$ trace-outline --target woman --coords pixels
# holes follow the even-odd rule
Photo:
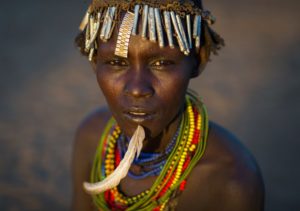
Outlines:
[[[219,125],[208,120],[205,107],[195,93],[187,90],[190,79],[198,76],[205,67],[211,52],[215,52],[222,44],[222,39],[208,26],[214,22],[214,18],[208,11],[204,11],[200,1],[159,1],[151,0],[115,1],[93,0],[80,27],[82,31],[77,38],[76,42],[82,53],[88,56],[96,75],[98,83],[107,101],[109,109],[101,108],[89,115],[80,126],[77,132],[73,156],[73,174],[74,188],[72,210],[216,210],[245,211],[263,210],[264,190],[260,171],[253,157],[232,134]],[[142,152],[138,154],[139,141],[142,142]],[[140,138],[136,136],[130,141],[137,128]],[[133,146],[136,140],[138,146]]]

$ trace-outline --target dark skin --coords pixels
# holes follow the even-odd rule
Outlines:
[[[124,134],[131,136],[139,123],[146,129],[146,138],[143,149],[145,151],[162,151],[167,145],[175,133],[181,118],[185,93],[190,79],[199,75],[205,64],[207,53],[202,48],[200,55],[192,54],[186,57],[177,49],[159,48],[157,44],[143,39],[138,36],[131,37],[128,58],[124,59],[114,56],[117,33],[113,37],[108,43],[101,43],[93,65],[97,78],[98,83],[109,105],[109,110],[105,108],[96,110],[85,119],[77,131],[73,155],[73,182],[74,186],[73,195],[72,210],[79,211],[95,210],[90,196],[82,189],[82,183],[89,180],[93,160],[99,139],[108,120],[112,115],[116,119]],[[229,132],[217,124],[210,122],[209,127],[209,134],[205,153],[189,176],[186,188],[179,199],[177,210],[232,211],[254,211],[263,210],[264,196],[264,187],[259,169],[254,159],[244,146]],[[135,180],[127,176],[121,181],[120,186],[123,192],[129,196],[135,195],[151,187],[157,177],[150,177],[140,180]],[[138,171],[137,166],[132,166],[132,170]],[[198,63],[199,55],[203,62]]]

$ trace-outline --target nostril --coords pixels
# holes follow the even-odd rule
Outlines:
[[[125,94],[138,98],[143,97],[149,97],[153,95],[154,94],[154,90],[150,82],[145,80],[132,80],[128,82],[125,87]]]
[[[152,88],[150,87],[133,86],[131,86],[126,89],[125,88],[125,93],[128,95],[139,98],[140,97],[148,97],[152,96],[154,92]]]

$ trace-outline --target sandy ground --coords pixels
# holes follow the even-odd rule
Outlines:
[[[68,210],[71,192],[70,169],[72,143],[76,127],[83,117],[92,110],[105,102],[96,84],[95,78],[87,61],[79,55],[73,45],[73,39],[77,31],[77,27],[86,8],[86,1],[52,1],[48,0],[38,1],[29,0],[17,2],[11,1],[2,2],[0,9],[0,32],[1,40],[0,63],[1,70],[0,85],[0,142],[0,210],[10,211],[27,210]],[[300,211],[300,170],[299,165],[300,159],[298,134],[299,130],[300,106],[300,72],[300,24],[299,1],[293,0],[282,1],[276,0],[232,0],[222,1],[212,0],[206,2],[206,7],[210,8],[219,19],[215,27],[226,40],[227,45],[218,57],[214,57],[201,77],[193,80],[191,86],[200,93],[208,107],[211,118],[233,131],[253,153],[261,167],[265,179],[266,189],[266,211]]]

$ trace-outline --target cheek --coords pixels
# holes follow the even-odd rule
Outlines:
[[[175,77],[170,77],[170,80],[168,80],[162,83],[161,95],[164,100],[163,101],[165,102],[165,106],[169,109],[169,111],[173,113],[178,111],[181,107],[183,104],[185,100],[185,96],[189,82],[189,77],[187,77],[184,73],[183,75],[179,75]]]
[[[118,91],[117,92],[118,88],[117,83],[115,83],[112,77],[111,77],[103,71],[98,71],[97,74],[97,81],[100,88],[102,92],[105,97],[108,104],[110,105],[114,105],[114,102],[113,102],[117,95]]]

